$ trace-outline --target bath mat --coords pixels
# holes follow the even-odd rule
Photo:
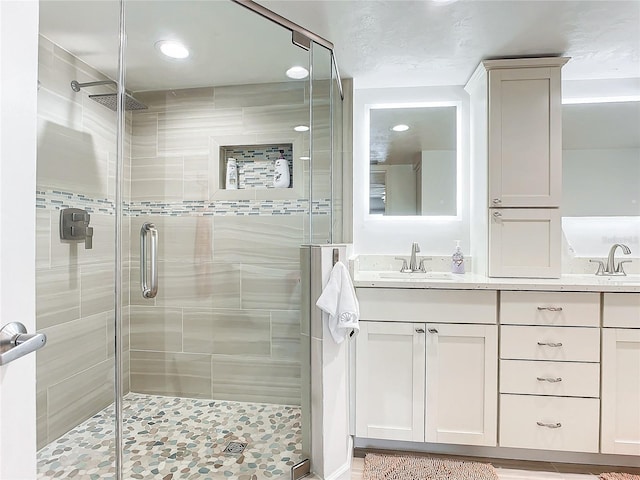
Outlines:
[[[481,463],[456,461],[438,458],[427,457],[382,455],[378,454],[366,454],[364,463],[363,480],[499,480],[493,465]],[[610,480],[630,480],[628,479],[606,479]]]
[[[640,480],[640,475],[636,475],[627,473],[619,473],[611,472],[609,473],[601,473],[599,477],[602,480]]]

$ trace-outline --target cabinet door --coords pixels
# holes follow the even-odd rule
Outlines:
[[[425,436],[427,442],[496,446],[497,418],[497,326],[491,325],[427,324],[427,392]]]
[[[544,68],[501,69],[489,71],[489,205],[495,207],[560,207],[562,165],[561,160],[561,102],[560,67]]]
[[[640,455],[640,330],[624,329],[612,329],[604,328],[602,336],[602,380],[601,453]]]
[[[357,437],[424,442],[425,350],[424,324],[361,321],[356,343],[356,433]]]
[[[559,278],[561,267],[561,219],[559,209],[555,208],[547,209],[489,209],[489,276],[497,277]]]

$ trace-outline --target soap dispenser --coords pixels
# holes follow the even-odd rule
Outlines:
[[[464,274],[465,272],[464,260],[464,256],[460,246],[460,241],[456,239],[456,246],[453,254],[452,255],[451,269],[451,273],[460,274]]]

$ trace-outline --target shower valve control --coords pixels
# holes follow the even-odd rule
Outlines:
[[[74,208],[67,208],[60,211],[60,238],[63,240],[78,242],[85,241],[85,249],[92,249],[93,227],[89,227],[90,218],[90,214],[85,210]]]

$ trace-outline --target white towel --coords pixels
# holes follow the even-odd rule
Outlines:
[[[315,304],[328,315],[328,327],[333,338],[337,344],[342,343],[350,332],[354,330],[359,331],[359,305],[356,297],[354,288],[347,267],[341,262],[337,262],[334,266],[331,272],[330,278],[322,293]]]

